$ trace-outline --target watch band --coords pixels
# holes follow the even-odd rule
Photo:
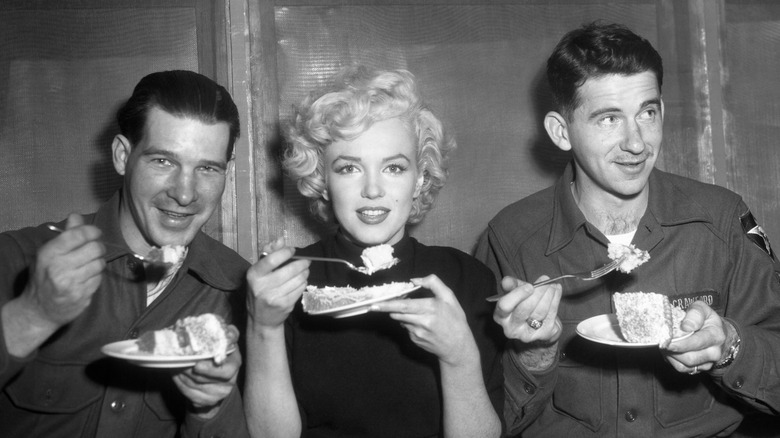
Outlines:
[[[741,340],[737,335],[735,342],[731,346],[726,357],[722,360],[716,363],[711,369],[721,369],[726,367],[730,365],[734,360],[739,351]]]

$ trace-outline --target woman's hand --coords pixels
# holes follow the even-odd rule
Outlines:
[[[282,325],[305,289],[309,272],[310,260],[298,260],[285,264],[295,252],[294,248],[286,247],[283,239],[280,238],[262,248],[268,254],[248,269],[247,276],[249,291],[247,298],[247,303],[249,318],[249,324],[256,328],[277,328]]]
[[[454,366],[461,364],[478,356],[476,345],[462,308],[451,290],[434,274],[420,279],[412,279],[413,283],[429,289],[434,293],[434,297],[430,298],[392,300],[375,304],[371,307],[371,311],[388,312],[390,317],[400,322],[409,332],[411,340],[420,347],[436,355],[441,361]]]

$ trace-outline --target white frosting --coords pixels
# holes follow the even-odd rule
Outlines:
[[[185,253],[186,247],[182,245],[165,245],[161,247],[162,255],[162,261],[174,265],[178,264],[184,257]]]
[[[633,244],[625,245],[613,242],[608,245],[608,255],[610,259],[615,260],[623,259],[617,269],[627,274],[637,267],[650,259],[649,253],[643,250],[637,249]]]
[[[187,317],[177,324],[186,330],[189,336],[191,354],[214,354],[214,362],[218,364],[225,360],[228,343],[222,320],[214,314],[207,313],[197,316]]]
[[[389,268],[399,262],[400,260],[393,257],[393,246],[386,244],[383,244],[365,248],[360,256],[365,267],[360,270],[367,275],[370,275],[377,271]]]

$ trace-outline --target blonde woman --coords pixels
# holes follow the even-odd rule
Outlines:
[[[283,167],[296,182],[301,193],[312,200],[312,210],[318,218],[338,224],[338,233],[297,251],[278,241],[263,248],[269,255],[254,265],[247,275],[250,284],[246,398],[249,426],[254,436],[457,437],[497,437],[502,432],[498,413],[503,405],[502,370],[491,306],[483,299],[496,289],[493,273],[471,256],[452,248],[425,246],[407,234],[407,226],[423,219],[446,180],[446,158],[456,145],[445,136],[441,123],[422,103],[413,75],[405,71],[374,71],[354,66],[335,77],[331,86],[310,95],[298,108],[288,134],[289,143]],[[422,288],[408,298],[377,303],[368,314],[339,319],[305,314],[298,303],[305,285],[362,287],[394,281],[411,281]],[[288,260],[292,254],[345,258],[360,266],[363,248],[381,244],[392,245],[399,264],[368,276],[338,264]]]

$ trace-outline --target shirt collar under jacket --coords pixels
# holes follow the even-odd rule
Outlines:
[[[191,271],[209,285],[220,290],[237,290],[243,285],[230,278],[214,259],[215,255],[219,253],[219,249],[215,247],[218,243],[199,231],[189,246],[187,256],[180,270],[184,272]],[[93,224],[102,230],[104,241],[125,247],[124,251],[117,247],[111,246],[106,246],[106,261],[111,262],[127,254],[131,251],[127,245],[121,233],[119,222],[120,201],[122,194],[120,189],[105,203],[99,208],[94,217]]]
[[[666,177],[666,173],[656,168],[651,173],[649,179],[649,188],[648,207],[640,222],[637,235],[633,240],[637,240],[642,236],[657,231],[656,243],[663,238],[662,226],[671,226],[694,222],[713,222],[712,218],[699,203],[681,190],[673,181]],[[554,200],[551,232],[546,251],[546,255],[556,252],[570,243],[578,230],[582,227],[586,227],[587,231],[607,243],[606,237],[587,221],[577,205],[569,185],[574,181],[574,171],[573,162],[569,162],[554,188]]]

